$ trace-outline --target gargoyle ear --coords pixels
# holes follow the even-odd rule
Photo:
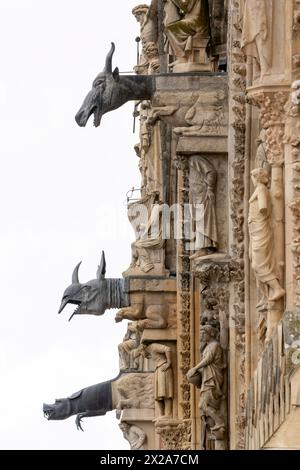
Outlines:
[[[118,82],[120,78],[119,71],[119,69],[120,68],[116,67],[113,72],[113,76],[114,80]]]
[[[98,265],[97,275],[97,279],[103,279],[105,277],[106,269],[106,265],[105,254],[103,250],[102,252],[101,261],[99,267]]]
[[[69,398],[71,400],[75,399],[80,397],[82,393],[82,390],[81,390],[77,392],[76,392],[67,398]]]

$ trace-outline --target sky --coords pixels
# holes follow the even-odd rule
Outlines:
[[[106,251],[107,277],[119,277],[129,267],[133,234],[126,214],[126,193],[132,186],[139,187],[140,181],[136,156],[133,147],[139,136],[133,133],[132,102],[104,117],[100,128],[94,129],[92,117],[86,128],[78,128],[74,117],[98,72],[102,70],[111,41],[117,43],[114,64],[122,71],[132,70],[136,60],[136,37],[140,31],[131,10],[139,1],[128,0],[0,0],[0,133],[0,203],[1,207],[0,280],[1,284],[0,371],[1,382],[0,393],[1,412],[0,427],[0,449],[128,449],[128,443],[124,440],[113,411],[104,417],[88,418],[83,421],[84,432],[77,431],[74,416],[64,421],[47,421],[42,414],[42,402],[52,403],[55,398],[66,397],[84,387],[113,378],[118,374],[118,348],[126,330],[126,322],[115,324],[113,309],[101,317],[77,316],[69,324],[68,319],[74,309],[70,305],[62,315],[57,314],[63,292],[70,283],[73,268],[81,260],[80,278],[82,282],[94,279],[102,250]]]

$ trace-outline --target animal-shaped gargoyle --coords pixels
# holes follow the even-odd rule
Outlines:
[[[103,251],[102,253],[101,261],[97,271],[97,278],[84,284],[80,283],[78,274],[81,263],[76,266],[73,272],[72,279],[72,283],[64,292],[59,312],[60,314],[67,304],[75,304],[77,306],[70,319],[75,315],[81,314],[98,315],[103,315],[107,309],[118,308],[129,306],[129,302],[128,295],[125,291],[124,279],[105,279],[106,267],[105,255]]]
[[[138,327],[141,331],[146,328],[167,328],[169,311],[168,305],[160,300],[156,300],[152,304],[153,295],[146,292],[139,295],[137,302],[131,302],[129,291],[126,279],[117,279],[105,278],[106,268],[105,254],[102,252],[101,261],[97,271],[97,278],[84,284],[80,283],[78,273],[81,262],[75,268],[72,277],[72,283],[64,292],[59,311],[60,314],[67,304],[74,304],[77,306],[70,319],[75,315],[84,314],[95,315],[99,316],[104,314],[107,309],[118,308],[119,310],[116,315],[115,319],[117,323],[125,319],[133,321],[138,321]]]
[[[127,102],[132,100],[137,101],[150,99],[153,94],[155,87],[155,76],[137,75],[125,75],[121,76],[117,67],[112,72],[112,59],[115,49],[114,43],[111,44],[111,49],[106,58],[104,70],[98,74],[93,83],[91,91],[87,95],[80,109],[76,115],[75,120],[80,127],[85,127],[90,116],[94,113],[94,126],[97,127],[100,125],[102,116],[106,113],[118,108]]]

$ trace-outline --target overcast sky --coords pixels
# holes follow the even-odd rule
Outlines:
[[[100,128],[94,129],[91,118],[86,128],[79,128],[73,119],[97,74],[102,68],[112,40],[117,44],[114,62],[122,71],[132,70],[136,60],[135,38],[140,30],[130,11],[139,1],[124,0],[0,0],[0,27],[1,71],[0,75],[1,235],[1,257],[0,398],[1,408],[0,431],[0,448],[8,449],[127,449],[129,444],[123,439],[113,412],[102,418],[88,418],[83,421],[84,433],[77,431],[74,416],[65,421],[48,422],[42,415],[42,402],[52,403],[55,398],[65,397],[84,387],[113,378],[118,374],[118,345],[126,331],[126,323],[114,324],[114,311],[107,311],[103,317],[75,317],[69,324],[68,319],[73,307],[59,316],[57,312],[64,289],[70,284],[73,268],[78,261],[83,260],[80,277],[83,282],[94,278],[102,249],[106,252],[107,277],[118,277],[129,267],[133,237],[126,213],[126,192],[133,186],[139,187],[140,181],[134,147],[139,135],[133,135],[133,102],[104,117]]]

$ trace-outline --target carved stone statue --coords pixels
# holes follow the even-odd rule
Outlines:
[[[128,324],[128,328],[126,334],[123,339],[123,342],[118,346],[119,354],[119,358],[120,370],[137,369],[139,366],[138,359],[134,357],[134,352],[138,347],[140,343],[141,336],[141,332],[138,327],[138,322],[132,322]]]
[[[273,4],[273,0],[246,0],[243,9],[243,24],[242,41],[241,43],[242,49],[247,56],[253,57],[256,65],[260,71],[260,78],[262,79],[265,75],[270,74],[270,69],[272,65],[272,26]]]
[[[156,42],[158,33],[157,32],[157,19],[156,21],[148,5],[142,4],[133,8],[132,12],[136,19],[139,23],[141,28],[140,37],[141,42],[142,46],[142,52],[139,58],[139,63],[133,68],[137,74],[151,74],[159,72],[159,57],[158,50]]]
[[[187,372],[187,377],[188,381],[200,389],[200,397],[199,406],[202,416],[209,428],[210,432],[217,433],[219,440],[226,430],[225,418],[221,412],[221,402],[223,395],[222,387],[224,380],[224,372],[225,366],[222,349],[218,337],[219,333],[218,329],[211,325],[207,324],[200,327],[200,340],[202,348],[202,357],[201,362]],[[209,423],[207,420],[213,420]]]
[[[144,449],[143,444],[145,443],[146,439],[146,434],[141,428],[137,426],[123,421],[119,425],[119,427],[123,433],[124,438],[129,442],[131,450],[142,450]]]
[[[171,348],[162,344],[156,343],[152,343],[148,345],[141,344],[137,352],[145,357],[151,357],[155,364],[155,392],[154,396],[159,408],[159,418],[172,418],[173,398],[173,378],[171,354]]]
[[[195,258],[215,252],[218,246],[218,242],[215,200],[215,196],[217,180],[217,172],[212,164],[207,158],[200,156],[193,156],[190,160],[190,203],[192,204],[194,213],[192,218],[195,220],[196,230],[195,248],[196,252],[191,258]]]
[[[193,38],[197,35],[198,40],[204,39],[205,41],[202,46],[205,50],[207,44],[210,36],[210,32],[209,11],[208,0],[167,0],[167,3],[165,7],[166,11],[165,33],[168,39],[172,55],[177,58],[177,63],[186,63],[190,54],[193,49]]]
[[[262,306],[265,297],[270,301],[275,301],[281,298],[285,295],[285,290],[280,286],[274,246],[272,223],[272,207],[270,193],[268,188],[269,180],[269,172],[261,167],[251,172],[252,179],[255,189],[249,201],[249,216],[248,223],[250,238],[250,258],[255,275],[257,280],[258,286],[263,293],[263,297],[259,302],[257,307]]]

